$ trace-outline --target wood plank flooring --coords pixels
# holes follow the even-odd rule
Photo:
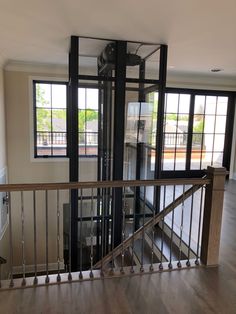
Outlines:
[[[209,313],[236,314],[236,182],[230,180],[226,186],[221,242],[220,257],[220,266],[216,268],[201,268],[159,273],[148,275],[109,279],[67,284],[55,286],[42,287],[0,292],[0,313],[8,314],[19,313],[38,313],[67,314],[74,313],[85,314],[89,313],[93,314],[124,314],[128,313],[137,314],[167,313],[180,314],[201,314]]]

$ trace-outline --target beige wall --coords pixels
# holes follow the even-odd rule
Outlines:
[[[0,173],[2,169],[6,167],[6,150],[5,131],[5,116],[4,97],[4,89],[3,74],[3,70],[0,66]]]
[[[6,163],[6,138],[5,125],[6,127],[5,118],[5,113],[4,92],[4,85],[3,70],[0,66],[0,176],[4,174],[5,173],[7,164]],[[8,228],[7,228],[0,241],[0,256],[8,260],[9,260],[8,251],[8,243],[9,245],[8,236]],[[8,269],[7,265],[3,265],[2,270],[2,278],[6,278],[7,277]],[[3,199],[0,199],[1,203]]]
[[[51,74],[45,74],[34,72],[10,71],[5,71],[5,92],[6,106],[7,128],[7,147],[9,171],[9,183],[68,182],[69,165],[68,160],[64,159],[64,161],[57,160],[51,161],[43,159],[34,161],[30,147],[33,131],[30,127],[32,120],[32,91],[31,78],[47,78],[63,77],[65,79],[67,75]],[[14,258],[14,266],[20,266],[22,261],[21,240],[22,235],[21,230],[21,202],[19,193],[13,193],[12,198],[13,234]],[[32,194],[24,193],[25,226],[25,232],[26,236],[25,241],[26,265],[33,265],[33,207]],[[37,234],[38,240],[37,244],[38,264],[45,264],[45,194],[37,192]],[[56,199],[55,193],[51,192],[49,194],[49,262],[54,264],[57,260],[56,221],[57,216],[55,199]],[[82,159],[80,162],[80,181],[96,180],[96,175],[97,171],[95,159]],[[68,194],[60,193],[60,212],[61,216],[60,231],[61,237],[60,254],[62,259],[62,250],[63,232],[62,227],[63,207],[63,203],[69,203]]]
[[[32,92],[30,82],[30,77],[42,77],[42,73],[29,73],[23,72],[5,71],[6,113],[8,123],[7,124],[7,145],[9,172],[9,183],[16,183],[49,182],[57,182],[68,181],[68,161],[60,161],[34,160],[30,150],[30,145],[32,137],[33,131],[30,127],[30,122],[32,122]],[[80,181],[95,180],[96,178],[96,161],[89,159],[80,161]],[[60,75],[50,74],[43,74],[43,77],[57,77]]]

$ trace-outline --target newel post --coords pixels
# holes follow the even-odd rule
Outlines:
[[[219,168],[215,168],[208,165],[207,172],[207,176],[212,182],[206,186],[205,201],[204,207],[203,226],[202,232],[201,253],[201,261],[204,265],[209,266],[214,266],[218,265],[219,254],[220,240],[223,206],[224,194],[225,178],[227,173],[225,168],[221,167]]]

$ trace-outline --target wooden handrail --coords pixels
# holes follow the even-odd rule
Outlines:
[[[0,184],[0,192],[26,191],[49,190],[64,190],[81,189],[104,188],[111,188],[143,186],[157,186],[180,185],[199,185],[210,184],[211,180],[207,178],[172,178],[170,179],[146,180],[138,180],[104,181],[78,182],[58,183],[38,183],[16,184]]]
[[[199,189],[202,187],[202,184],[198,185],[195,185],[189,189],[183,194],[181,195],[164,209],[159,213],[158,213],[152,218],[131,235],[131,236],[124,240],[124,242],[119,245],[110,252],[101,260],[94,265],[94,268],[99,268],[102,266],[100,265],[105,265],[115,258],[120,254],[122,253],[122,250],[124,250],[131,246],[133,242],[142,237],[143,233],[143,231],[145,232],[150,228],[151,228],[158,223],[175,208],[180,205],[184,201]]]

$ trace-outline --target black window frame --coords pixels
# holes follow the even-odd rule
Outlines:
[[[62,81],[58,80],[45,80],[33,79],[32,83],[33,85],[33,132],[34,144],[33,142],[34,158],[37,159],[59,159],[68,158],[68,147],[67,143],[65,149],[66,153],[62,155],[40,155],[38,154],[37,139],[37,112],[36,91],[36,85],[39,84],[63,85],[67,86],[66,87],[66,129],[65,133],[67,138],[68,130],[68,122],[67,124],[68,116],[68,82],[63,80]],[[79,88],[92,89],[99,89],[97,85],[93,84],[80,84]],[[80,153],[79,158],[97,158],[99,154],[91,154],[89,155],[85,154],[81,155]],[[93,132],[86,132],[86,130],[82,131],[79,130],[79,134],[82,133],[95,133]],[[86,141],[84,145],[85,147],[85,153],[87,150],[87,145]],[[81,109],[80,110],[78,106],[78,114]],[[47,132],[52,134],[52,131]],[[98,130],[97,132],[96,131],[98,137]],[[87,136],[84,137],[87,138]]]

